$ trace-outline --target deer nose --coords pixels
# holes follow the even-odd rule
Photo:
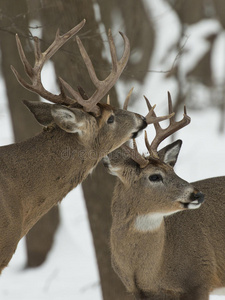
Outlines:
[[[141,118],[143,122],[142,128],[140,129],[142,129],[146,128],[148,124],[147,123],[146,118],[143,116],[141,116]]]
[[[190,200],[193,201],[198,201],[199,204],[204,202],[204,195],[203,193],[199,191],[196,191],[192,193],[190,197]]]

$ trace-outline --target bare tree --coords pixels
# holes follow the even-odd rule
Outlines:
[[[26,45],[26,51],[28,60],[32,61],[34,59],[33,54],[32,46],[30,42],[30,38],[29,26],[30,16],[28,10],[26,1],[22,0],[11,5],[10,1],[1,1],[1,21],[0,30],[2,61],[1,60],[3,77],[4,77],[11,116],[13,126],[14,138],[16,142],[24,140],[34,135],[42,129],[22,103],[21,99],[31,99],[37,101],[39,100],[38,96],[27,91],[19,86],[17,81],[10,68],[11,63],[22,75],[24,71],[20,61],[17,49],[15,45],[15,33],[19,33],[21,37],[21,41]],[[28,267],[40,265],[44,260],[53,243],[53,237],[58,225],[59,219],[58,209],[56,206],[49,214],[48,216],[43,217],[42,221],[37,223],[35,227],[28,233],[26,241],[27,243],[27,265]],[[38,230],[38,239],[35,237]]]
[[[17,81],[10,68],[11,64],[15,66],[19,71],[24,72],[23,67],[20,62],[18,52],[15,46],[15,33],[20,32],[22,42],[25,43],[28,50],[28,59],[33,59],[32,54],[29,50],[31,47],[30,42],[28,38],[29,34],[29,22],[27,12],[27,8],[25,0],[12,4],[8,1],[0,0],[1,11],[0,32],[2,60],[1,59],[2,72],[5,82],[11,115],[15,140],[17,142],[32,136],[40,130],[40,127],[28,111],[24,109],[24,106],[20,100],[28,97],[34,100],[38,100],[37,96],[33,94],[32,97],[30,93],[19,86]]]

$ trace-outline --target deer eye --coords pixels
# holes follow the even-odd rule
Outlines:
[[[114,115],[112,115],[108,118],[107,123],[109,124],[113,123],[115,118],[114,119]]]
[[[159,174],[154,174],[149,176],[149,180],[152,182],[160,182],[161,181],[162,183],[163,179],[162,176]]]

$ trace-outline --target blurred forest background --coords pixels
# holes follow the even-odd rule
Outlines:
[[[224,132],[225,94],[225,30],[225,2],[221,0],[164,0],[157,1],[166,7],[164,14],[172,11],[177,28],[168,38],[170,42],[161,49],[160,61],[156,64],[154,50],[158,41],[159,32],[158,23],[164,15],[156,14],[153,0],[114,0],[110,1],[98,0],[21,0],[17,1],[7,0],[0,0],[0,30],[1,74],[4,78],[13,127],[15,141],[19,142],[32,136],[41,130],[31,114],[27,111],[20,100],[25,99],[40,101],[39,97],[26,90],[19,85],[10,69],[10,65],[14,66],[20,74],[25,74],[17,50],[15,40],[15,33],[19,34],[29,62],[34,61],[32,42],[33,35],[39,35],[43,52],[54,39],[58,27],[63,34],[85,18],[87,22],[79,34],[92,60],[99,78],[105,78],[110,70],[110,63],[105,52],[107,44],[107,31],[110,27],[117,41],[117,47],[121,48],[118,52],[118,57],[123,49],[122,41],[118,37],[118,31],[122,31],[128,36],[131,46],[131,57],[121,79],[125,85],[134,85],[136,90],[133,99],[141,98],[143,93],[142,89],[147,73],[157,73],[174,88],[172,92],[174,106],[176,111],[183,107],[184,102],[193,109],[202,110],[210,106],[217,107],[219,112],[218,127],[219,132]],[[110,261],[109,240],[109,234],[111,222],[110,203],[115,179],[108,175],[100,163],[95,173],[82,184],[97,260],[103,297],[106,300],[123,300],[132,299],[127,293],[112,269]],[[54,241],[54,235],[60,223],[59,207],[55,207],[40,220],[26,236],[27,262],[27,267],[35,268],[44,263]],[[89,93],[93,92],[93,88],[75,42],[71,40],[56,53],[52,59],[56,76],[60,76],[75,88],[80,85]],[[119,106],[117,91],[114,87],[110,94],[113,105]],[[193,32],[197,32],[195,41],[188,42]],[[221,56],[219,63],[215,56]]]

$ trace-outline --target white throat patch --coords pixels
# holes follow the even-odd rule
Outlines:
[[[172,214],[176,213],[176,211],[172,212],[164,213],[151,213],[143,215],[140,215],[136,217],[135,223],[134,225],[136,230],[143,232],[154,231],[158,229],[161,226],[164,216],[168,216]]]

